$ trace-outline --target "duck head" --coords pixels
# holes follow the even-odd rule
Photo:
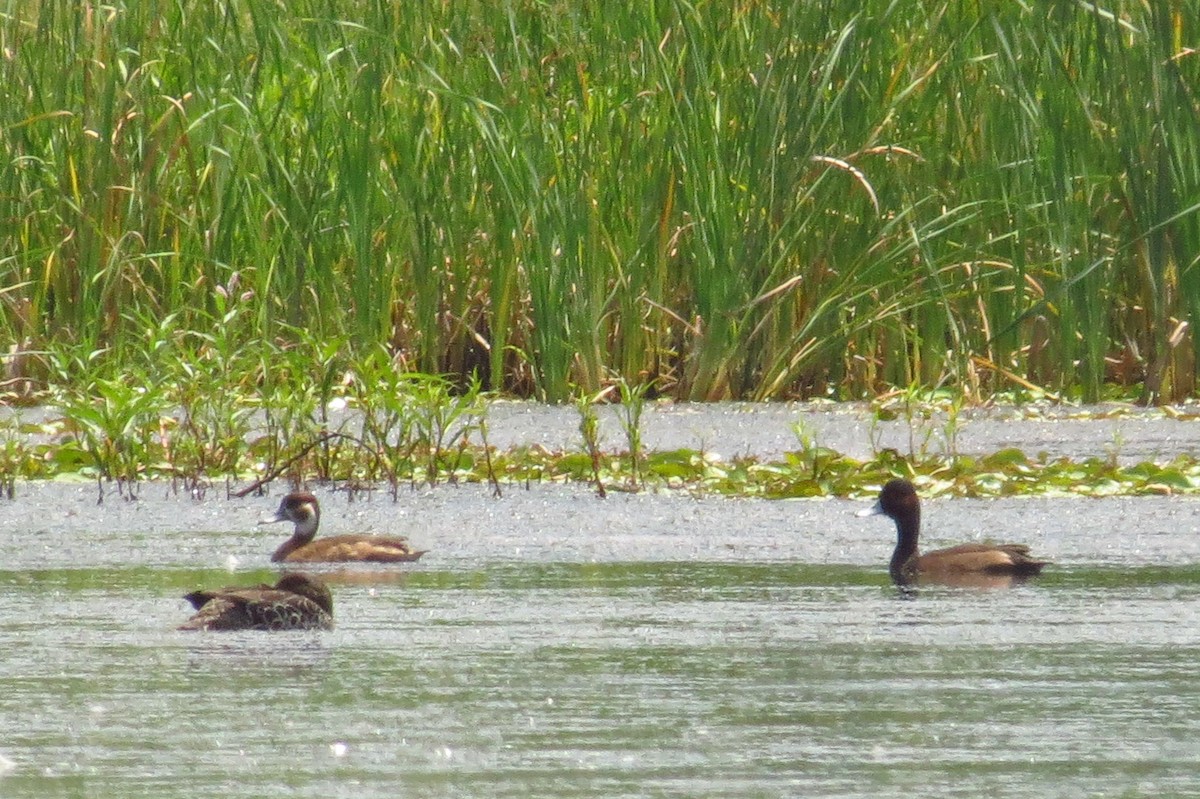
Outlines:
[[[315,536],[319,525],[320,513],[318,500],[313,494],[306,492],[293,492],[284,496],[275,514],[259,521],[259,525],[287,521],[294,523],[293,539],[310,540]]]
[[[871,507],[860,511],[855,515],[862,517],[877,515],[886,515],[904,529],[919,529],[920,513],[920,505],[918,496],[912,483],[903,479],[893,479],[884,485],[875,504]]]
[[[332,614],[333,610],[332,594],[324,582],[305,573],[291,572],[283,575],[277,582],[275,588],[305,597],[313,601],[327,613]]]

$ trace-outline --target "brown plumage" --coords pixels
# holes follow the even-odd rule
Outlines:
[[[184,596],[198,612],[178,628],[182,630],[259,630],[264,631],[332,629],[332,596],[327,586],[321,581],[309,575],[298,573],[284,574],[274,586],[263,584],[257,586],[225,588],[192,592]]]
[[[320,510],[318,501],[313,494],[306,492],[292,492],[283,498],[274,516],[263,520],[259,524],[289,521],[295,523],[292,537],[278,547],[271,557],[273,562],[409,562],[418,560],[427,551],[414,549],[405,538],[351,534],[326,537],[314,541],[319,526]]]
[[[1017,544],[966,544],[919,554],[918,547],[920,524],[920,502],[912,483],[902,479],[893,479],[884,486],[875,505],[859,513],[860,516],[881,514],[893,519],[897,528],[897,543],[889,567],[890,576],[897,585],[905,586],[923,582],[982,587],[1002,587],[1038,574],[1048,562],[1031,558],[1028,546]]]

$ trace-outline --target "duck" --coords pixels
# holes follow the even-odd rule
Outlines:
[[[947,585],[982,587],[1005,587],[1039,574],[1049,562],[1031,557],[1029,547],[1021,544],[998,544],[970,543],[932,551],[922,554],[917,550],[920,527],[920,502],[913,483],[904,479],[892,479],[884,485],[874,506],[858,512],[858,516],[886,515],[895,522],[897,530],[897,544],[890,561],[889,572],[894,584],[903,587],[923,582]]]
[[[337,535],[315,540],[320,520],[320,507],[317,498],[309,492],[299,491],[284,495],[274,516],[262,519],[259,525],[287,521],[294,523],[293,535],[275,550],[270,559],[274,562],[375,562],[388,563],[417,561],[427,550],[415,550],[405,537],[390,537],[356,534]]]
[[[277,631],[288,630],[330,630],[333,626],[332,594],[324,582],[310,575],[294,572],[283,575],[274,586],[266,584],[195,591],[184,596],[197,612],[177,629],[184,630],[221,631],[238,630]]]

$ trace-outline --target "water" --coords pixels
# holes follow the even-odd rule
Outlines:
[[[94,488],[27,486],[17,502],[0,506],[5,554],[0,571],[0,769],[0,797],[221,797],[848,796],[1200,795],[1200,566],[1198,501],[1177,498],[948,500],[927,503],[928,546],[992,537],[1026,542],[1056,563],[1040,581],[1007,591],[930,589],[906,599],[887,584],[886,565],[894,535],[883,519],[854,519],[852,501],[764,501],[615,494],[601,502],[582,489],[543,486],[492,500],[483,487],[447,488],[355,502],[324,493],[328,533],[354,529],[403,532],[433,551],[417,565],[326,571],[335,593],[334,632],[201,634],[174,631],[191,610],[179,596],[196,587],[274,579],[268,558],[282,531],[253,525],[278,499],[192,501],[152,488],[135,504],[112,499],[97,509]]]
[[[895,418],[881,419],[867,403],[750,403],[724,402],[716,403],[648,403],[641,421],[642,445],[649,450],[668,451],[687,448],[716,453],[726,458],[747,454],[773,461],[798,448],[798,430],[811,442],[855,458],[868,459],[886,447],[907,455],[942,454],[988,455],[1002,448],[1018,448],[1032,458],[1044,453],[1054,457],[1113,459],[1127,465],[1150,460],[1162,462],[1179,455],[1194,455],[1200,435],[1200,417],[1193,406],[1174,407],[1169,415],[1159,408],[1141,408],[1118,403],[1083,407],[1054,404],[965,408],[955,414],[920,407],[908,418],[897,406]],[[534,444],[553,450],[580,448],[579,415],[573,407],[551,407],[529,402],[495,402],[488,407],[488,441],[498,448]],[[596,407],[602,449],[627,449],[627,439],[620,423],[618,406]]]

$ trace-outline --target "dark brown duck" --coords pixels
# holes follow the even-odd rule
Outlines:
[[[918,548],[920,525],[920,502],[914,487],[908,480],[893,479],[884,486],[875,506],[859,512],[859,516],[886,515],[896,523],[897,542],[888,570],[896,585],[906,586],[926,582],[979,587],[1002,587],[1038,574],[1048,562],[1031,558],[1028,546],[1017,544],[965,544],[920,554]]]
[[[328,630],[333,628],[331,592],[323,582],[309,575],[298,573],[284,574],[274,586],[264,584],[247,587],[233,587],[193,592],[184,596],[198,612],[178,628],[182,630],[249,630],[272,631],[297,630]]]
[[[283,498],[274,516],[261,520],[260,524],[289,521],[295,525],[292,537],[278,547],[270,559],[275,562],[409,562],[418,560],[427,551],[414,549],[405,538],[354,534],[331,536],[314,540],[319,526],[320,510],[317,498],[309,492],[292,492]]]

